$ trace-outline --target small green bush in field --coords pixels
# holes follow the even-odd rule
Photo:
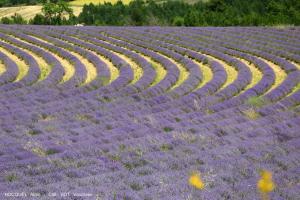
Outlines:
[[[175,130],[171,127],[165,127],[162,129],[166,132],[169,132],[173,130]]]
[[[13,182],[17,180],[18,178],[17,174],[15,173],[11,173],[5,176],[5,180],[9,182]]]
[[[251,106],[256,107],[261,107],[267,104],[267,102],[264,98],[260,96],[261,97],[254,96],[256,97],[250,97],[247,101],[246,103]]]

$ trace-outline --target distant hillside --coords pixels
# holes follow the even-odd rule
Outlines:
[[[76,1],[72,1],[71,0],[70,5],[75,6],[83,6],[85,4],[91,4],[89,3],[97,4],[107,2],[115,3],[119,0],[74,0]],[[121,1],[125,4],[128,4],[131,0],[123,0]]]
[[[38,5],[34,5],[36,6],[26,6],[8,7],[0,8],[0,18],[5,17],[9,17],[15,14],[16,13],[21,15],[24,19],[28,19],[32,18],[37,14],[41,12],[42,6]]]
[[[11,1],[16,3],[10,4],[15,6],[9,6],[1,7],[2,4],[9,1],[7,0],[0,0],[0,19],[3,17],[8,17],[13,16],[16,12],[16,14],[20,14],[24,19],[28,20],[33,18],[36,14],[41,13],[41,8],[42,8],[41,4],[31,5],[26,5],[27,0],[23,0],[13,1]],[[76,0],[72,1],[69,2],[71,6],[74,11],[75,16],[78,16],[82,10],[84,4],[91,4],[89,3],[97,4],[107,2],[115,3],[119,0]],[[193,3],[197,2],[199,0],[183,0],[184,2]],[[132,0],[122,0],[123,4],[127,4]],[[157,2],[162,2],[166,0],[164,0],[154,0]],[[39,2],[42,0],[37,0],[35,1],[27,1],[30,2]],[[207,0],[202,0],[205,1],[209,1]]]
[[[22,6],[10,7],[6,7],[0,8],[0,18],[5,17],[9,17],[15,14],[15,13],[20,14],[23,18],[27,20],[33,18],[36,14],[41,13],[42,6],[40,5],[36,5],[32,6]],[[74,12],[75,15],[78,16],[82,10],[82,6],[72,6],[72,8]]]

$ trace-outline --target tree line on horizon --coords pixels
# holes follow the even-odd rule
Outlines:
[[[123,4],[121,0],[114,4],[110,3],[96,4],[90,4],[84,5],[82,11],[77,18],[73,13],[67,1],[57,0],[48,0],[43,3],[42,13],[37,15],[32,19],[28,21],[24,20],[21,15],[15,15],[11,17],[5,17],[0,20],[4,24],[25,24],[48,25],[73,25],[77,24],[92,25],[135,26],[263,26],[286,25],[300,25],[300,0],[254,0],[250,1],[244,0],[221,0],[199,1],[194,4],[190,4],[183,1],[172,1],[170,0],[160,3],[150,0],[145,1],[139,0],[133,0],[127,5]]]

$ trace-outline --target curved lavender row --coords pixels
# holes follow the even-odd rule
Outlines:
[[[85,50],[79,47],[75,46],[69,44],[59,40],[51,37],[47,35],[43,34],[43,39],[47,38],[47,41],[56,45],[64,49],[71,49],[82,56],[85,56],[87,60],[93,64],[96,68],[97,75],[96,79],[87,84],[85,84],[77,89],[71,89],[67,92],[69,96],[70,95],[78,94],[80,89],[83,92],[89,88],[94,89],[99,87],[103,85],[103,81],[105,77],[106,78],[110,77],[110,73],[104,62],[102,61],[96,56],[88,51]],[[78,71],[78,74],[81,74],[83,79],[82,83],[77,83],[82,85],[86,78],[86,74],[85,75],[82,71],[83,69],[79,70],[76,67],[76,71]],[[82,65],[79,65],[84,68],[85,74],[86,72],[86,68]],[[41,35],[42,34],[38,35],[41,36]]]
[[[45,103],[46,99],[49,99],[47,100],[51,99],[56,98],[53,92],[53,90],[49,90],[47,91],[43,91],[44,95],[38,95],[36,99],[38,99],[40,101]],[[59,95],[64,98],[66,94],[61,95],[60,93]],[[29,35],[28,37],[31,42],[32,40],[32,39]],[[32,95],[31,98],[32,99],[34,99]],[[85,78],[84,75],[81,77]],[[24,94],[28,94],[27,92]],[[22,98],[24,98],[23,96]]]
[[[280,101],[275,104],[271,105],[270,107],[274,109],[272,110],[276,110],[275,108],[279,109],[280,107],[282,110],[282,105],[286,103],[284,102],[288,102],[289,103],[285,108],[284,106],[284,110],[285,110],[290,107],[292,107],[299,104],[300,99],[299,98],[299,91],[298,93],[294,93],[294,94]],[[225,106],[227,105],[222,105],[225,107],[222,109],[229,108]],[[190,101],[188,102],[189,101],[185,102],[191,104]],[[218,110],[217,108],[216,112]],[[221,102],[220,104],[222,104]]]
[[[267,99],[272,102],[276,101],[284,97],[288,94],[292,92],[295,87],[300,83],[300,70],[289,73],[285,80],[277,87],[264,96]]]
[[[209,109],[215,112],[234,106],[236,106],[243,103],[248,99],[251,97],[259,96],[264,94],[273,84],[275,80],[275,76],[274,72],[270,66],[268,64],[261,60],[251,55],[250,55],[233,50],[223,48],[224,53],[225,53],[239,57],[240,57],[247,60],[252,62],[263,74],[262,79],[255,85],[251,88],[248,89],[237,96],[229,99],[225,101],[221,102],[209,107]],[[220,51],[221,52],[221,48],[218,48]]]
[[[48,41],[55,44],[56,45],[61,47],[62,48],[71,49],[82,56],[83,56],[96,67],[97,76],[95,80],[93,80],[89,83],[80,88],[86,89],[85,88],[85,87],[89,87],[96,88],[104,84],[100,81],[104,78],[108,78],[110,77],[110,73],[105,63],[102,61],[96,56],[88,51],[85,50],[77,46],[73,46],[69,44],[58,40],[54,38],[47,37]],[[53,35],[49,34],[47,35],[51,36]],[[63,38],[62,34],[61,37]]]
[[[155,76],[155,72],[150,63],[146,60],[134,52],[130,51],[126,50],[128,49],[121,48],[114,46],[108,46],[111,48],[107,48],[117,52],[123,54],[127,56],[136,62],[143,70],[143,74],[147,74],[147,76],[143,76],[134,84],[132,86],[134,89],[132,90],[142,90],[147,88],[153,81]],[[79,42],[84,45],[88,45],[92,46],[92,45],[96,46],[94,44],[90,44],[85,42]],[[76,34],[76,32],[73,32],[74,36],[80,37],[81,36]],[[124,90],[128,90],[129,93],[132,89],[129,87],[128,89],[128,87]],[[74,38],[72,38],[74,43],[79,41]],[[68,34],[71,34],[71,30],[70,31],[69,29]],[[84,39],[88,40],[87,38]]]
[[[92,44],[84,42],[83,44],[88,46],[95,50],[106,57],[109,58],[112,63],[119,69],[120,75],[117,79],[110,84],[104,87],[99,89],[101,90],[96,92],[102,92],[106,94],[111,94],[112,92],[116,92],[122,88],[122,87],[126,87],[133,79],[133,72],[129,64],[115,54],[105,49],[100,46],[96,46],[93,42]]]
[[[45,42],[43,42],[43,45],[47,44],[48,45],[53,47],[53,49],[55,49],[60,56],[68,60],[74,66],[75,70],[75,72],[73,76],[67,81],[63,83],[62,82],[62,87],[67,89],[67,88],[71,89],[75,84],[75,87],[77,87],[82,84],[85,80],[87,73],[86,69],[83,64],[77,57],[72,55],[72,54],[65,50],[63,50],[65,49],[59,46],[63,44],[58,41],[53,41],[54,44],[51,43],[49,44]],[[47,41],[51,38],[49,36],[39,33],[34,36],[36,36],[45,41]]]
[[[3,85],[9,83],[7,82],[11,82],[16,79],[17,76],[19,71],[16,63],[12,60],[6,55],[1,52],[0,53],[0,60],[4,65],[6,69],[6,70],[0,77],[0,85]]]
[[[184,56],[180,55],[180,57],[178,61],[179,62],[187,69],[189,73],[189,77],[181,84],[177,87],[170,91],[169,91],[167,95],[173,98],[177,98],[185,95],[189,93],[196,88],[203,79],[203,75],[198,65],[193,62],[190,58],[185,58]]]
[[[247,48],[240,47],[239,49],[240,51],[244,51],[252,53],[256,55],[260,55],[260,56],[272,61],[281,67],[288,75],[288,76],[284,82],[279,85],[279,86],[275,88],[266,95],[264,97],[271,101],[275,101],[279,99],[284,97],[286,94],[290,93],[293,89],[300,81],[299,71],[294,65],[287,61],[283,59],[276,56],[272,55],[271,54],[259,51],[251,50]]]
[[[65,107],[64,103],[65,104],[70,106],[71,107],[75,106],[75,103],[77,103],[83,100],[88,98],[89,96],[84,95],[80,98],[76,97],[75,95],[73,99],[72,98],[68,96],[62,95],[57,96],[54,102],[48,101],[47,98],[52,99],[50,98],[54,98],[50,95],[52,94],[46,91],[45,95],[41,92],[40,92],[36,95],[40,95],[42,99],[41,102],[46,103],[47,101],[47,107],[39,111],[39,104],[36,105],[32,104],[32,100],[27,103],[25,107],[25,105],[18,106],[14,106],[13,109],[2,111],[2,114],[10,116],[12,111],[13,112],[18,113],[22,113],[18,118],[23,119],[23,123],[27,123],[30,124],[32,123],[31,118],[36,115],[35,112],[31,112],[33,108],[38,109],[38,112],[42,112],[46,115],[50,115],[54,112],[61,111],[63,107]],[[114,64],[118,64],[118,66],[122,68],[120,70],[120,74],[121,76],[115,81],[111,84],[109,88],[106,88],[106,92],[109,92],[109,89],[112,90],[118,89],[118,87],[120,83],[127,84],[128,80],[128,78],[132,77],[133,79],[133,75],[131,70],[128,64],[124,64],[124,62],[114,54],[112,54],[112,61]],[[4,119],[8,125],[13,121],[8,117]],[[13,102],[18,103],[19,101],[18,99],[13,101]],[[24,113],[25,108],[27,112]],[[10,101],[11,102],[12,98]],[[46,102],[44,101],[47,100]],[[9,101],[6,104],[8,103]]]
[[[283,67],[283,69],[288,73],[293,72],[295,72],[290,75],[291,79],[287,79],[279,86],[281,87],[276,88],[269,93],[269,94],[265,97],[271,101],[275,101],[280,98],[281,98],[291,91],[296,86],[299,81],[299,75],[297,71],[297,68],[292,64],[281,58],[279,58],[270,54],[259,51],[255,51],[251,49],[244,47],[232,47],[232,44],[230,48],[234,49],[238,49],[239,51],[244,49],[248,49],[249,50],[245,52],[249,52],[249,51],[253,54],[261,56],[269,60],[271,60],[277,64]],[[195,41],[193,40],[193,42],[197,42]],[[222,43],[224,44],[223,40]],[[226,45],[223,46],[227,47]]]
[[[111,53],[108,53],[108,57],[110,57],[115,65],[122,67],[121,72],[121,74],[120,72],[122,78],[118,80],[114,81],[114,83],[109,87],[111,88],[115,87],[115,89],[119,89],[121,83],[122,84],[127,84],[128,80],[131,80],[130,76],[132,76],[132,74],[131,70],[129,66],[125,66],[123,61],[115,55]],[[54,97],[50,95],[48,95],[44,97],[47,99],[48,98],[50,99]],[[107,93],[109,91],[108,89]]]
[[[223,69],[223,71],[224,71],[224,70]]]
[[[64,73],[64,69],[59,61],[49,53],[44,51],[43,49],[33,45],[29,45],[13,38],[11,38],[11,42],[13,41],[14,43],[22,46],[34,51],[45,59],[47,63],[51,65],[51,71],[49,75],[42,81],[40,81],[35,84],[31,86],[23,87],[18,89],[7,91],[5,96],[4,101],[10,101],[13,99],[11,98],[8,100],[7,97],[15,97],[17,99],[22,99],[23,103],[26,99],[29,101],[34,102],[34,99],[44,103],[43,98],[48,98],[53,97],[54,94],[58,92],[53,89],[49,88],[50,85],[55,86],[55,83],[58,83],[62,78]],[[13,35],[17,38],[23,38],[26,42],[31,41],[32,38],[27,35],[17,31],[11,32],[5,30],[9,34]],[[5,40],[10,39],[8,37],[4,38]],[[24,107],[24,105],[20,105],[20,107]],[[25,106],[33,106],[34,104],[30,105]],[[47,86],[47,89],[44,87]],[[29,98],[24,97],[28,96]],[[0,30],[4,31],[4,29]]]
[[[74,56],[62,48],[54,46],[54,45],[43,42],[31,36],[28,36],[26,39],[27,42],[31,43],[36,45],[47,49],[50,51],[54,52],[60,56],[61,57],[66,59],[70,62],[72,63],[75,68],[75,73],[71,79],[64,83],[63,83],[61,87],[69,88],[69,89],[73,86],[78,86],[84,82],[86,75],[86,70],[84,66],[79,59]],[[6,30],[10,30],[12,33],[13,35],[13,27],[8,27],[10,28],[6,28]],[[40,35],[37,33],[35,33],[36,36]]]
[[[218,93],[216,95],[217,98],[228,98],[232,96],[240,91],[250,83],[251,78],[251,74],[249,70],[244,64],[239,61],[219,52],[208,49],[205,49],[204,53],[205,52],[208,54],[210,54],[228,62],[233,64],[239,73],[237,79],[230,85],[229,86]],[[155,41],[151,41],[151,43],[155,43]],[[143,40],[146,40],[146,38],[143,38]],[[162,43],[164,42],[159,42]]]
[[[155,51],[157,51],[167,56],[172,58],[176,61],[180,63],[188,70],[190,74],[187,80],[184,81],[181,85],[169,92],[168,96],[169,95],[174,98],[175,97],[181,96],[189,92],[195,88],[199,83],[202,79],[202,74],[199,68],[193,61],[188,58],[185,58],[184,55],[179,54],[175,52],[169,50],[165,48],[160,48],[162,47],[151,45],[156,43],[152,40],[151,43],[147,45],[142,41],[146,41],[148,40],[143,40],[144,38],[140,39],[140,37],[137,43],[134,44],[145,48],[147,47]],[[122,38],[124,38],[125,34],[126,33],[122,34]],[[129,38],[127,36],[126,39],[128,39]],[[128,40],[127,41],[127,45],[128,44]]]
[[[63,68],[57,59],[50,54],[51,53],[46,52],[42,49],[36,46],[27,44],[16,39],[1,33],[0,36],[3,40],[8,41],[13,44],[21,47],[33,52],[42,57],[44,58],[47,63],[48,64],[52,66],[51,68],[51,72],[50,73],[43,81],[36,84],[33,86],[35,87],[40,84],[44,85],[45,86],[54,85],[58,83],[62,78],[64,73]],[[26,38],[27,35],[23,34],[19,34],[20,37],[22,35],[23,38]]]
[[[274,101],[277,100],[283,96],[284,96],[294,88],[297,83],[299,83],[299,72],[294,70],[296,70],[294,66],[293,66],[289,63],[281,59],[275,59],[276,61],[282,65],[286,66],[285,70],[289,72],[291,71],[293,72],[289,74],[289,78],[277,88],[276,88],[266,95],[266,99],[267,98]],[[274,80],[274,72],[267,66],[269,70],[269,74],[271,74],[272,75],[270,80],[267,76],[264,76],[263,75],[263,79],[256,85],[255,86],[236,98],[233,98],[228,101],[223,102],[210,107],[211,110],[215,111],[237,105],[237,103],[241,103],[245,100],[252,96],[256,96],[255,91],[257,90],[262,92],[258,92],[261,93],[265,91],[266,91],[266,84],[270,85]],[[261,62],[260,65],[263,66],[264,62]],[[278,91],[283,91],[279,94]],[[266,56],[266,57],[271,55],[263,55]],[[255,60],[253,57],[250,59]],[[264,70],[264,75],[266,74],[265,72]],[[259,64],[256,65],[259,66]]]
[[[180,85],[176,88],[167,93],[169,94],[168,95],[175,97],[181,96],[187,93],[188,93],[196,87],[199,83],[202,78],[202,75],[200,70],[198,66],[192,61],[188,58],[185,58],[184,56],[177,53],[161,47],[150,44],[148,44],[147,47],[152,50],[157,51],[173,59],[179,63],[189,71],[189,77]],[[136,45],[141,46],[145,48],[147,46],[143,46],[147,43],[142,42],[141,40],[137,41]]]
[[[73,51],[81,55],[81,56],[85,56],[87,60],[88,60],[96,67],[97,75],[98,75],[96,80],[94,80],[86,87],[98,87],[102,85],[98,78],[101,78],[99,79],[110,77],[110,73],[107,67],[104,67],[105,63],[102,61],[96,56],[88,51],[76,46],[74,46],[63,41],[62,41],[50,36],[53,36],[50,34],[41,33],[37,35],[50,43],[51,43],[64,49],[72,49],[72,51]],[[86,70],[85,66],[84,69]],[[80,70],[79,73],[81,73]],[[83,77],[86,78],[86,77],[87,76]]]
[[[207,38],[200,35],[195,32],[193,33],[192,31],[184,35],[186,35],[189,36],[193,38],[198,38],[202,40],[204,40],[203,39],[212,44],[217,44],[218,46],[222,46],[227,47],[226,44],[230,45],[235,44],[235,46],[239,47],[240,46],[244,46],[244,43],[239,42],[242,40],[237,40],[236,38],[228,39],[231,35],[226,35],[226,32],[223,33],[223,32],[218,35],[218,40],[212,39],[207,39]],[[277,52],[278,55],[289,59],[294,60],[297,62],[300,62],[299,57],[299,55],[293,54],[286,49],[287,50],[283,51],[284,53],[279,53],[273,49],[271,49],[263,45],[255,44],[255,41],[251,40],[248,38],[246,38],[246,39],[251,41],[252,42],[247,45],[262,51],[259,51],[265,53],[265,51],[271,53]],[[239,50],[239,48],[236,48],[236,50]],[[285,53],[287,52],[289,52],[290,53]],[[258,55],[260,55],[259,52]],[[278,64],[281,62],[277,63]]]
[[[274,114],[275,112],[276,111],[281,110],[285,110],[289,108],[294,108],[292,107],[299,106],[300,104],[300,89],[289,96],[279,101],[274,104],[269,105],[265,106],[259,110],[260,113],[264,115]]]
[[[220,74],[215,77],[219,77],[217,78],[212,79],[215,80],[216,84],[212,83],[210,85],[204,86],[203,91],[206,90],[212,91],[216,91],[217,87],[216,89],[212,89],[211,87],[216,85],[220,85],[224,83],[226,79],[226,74],[223,68],[222,70],[222,67],[219,67],[218,71],[216,68],[218,68],[218,63],[217,65],[214,61],[213,65],[212,65],[214,69],[212,70],[215,72],[220,72]],[[123,44],[128,46],[128,43],[126,42],[122,42],[125,43]],[[158,98],[160,98],[159,96]]]
[[[4,99],[4,101],[10,101],[7,99],[8,95],[12,97],[16,97],[16,99],[21,99],[25,100],[26,99],[25,96],[29,96],[31,97],[27,100],[29,101],[33,101],[37,97],[34,96],[38,96],[37,99],[40,99],[38,100],[42,101],[42,98],[47,98],[52,97],[54,93],[56,93],[57,92],[52,89],[48,88],[47,90],[43,87],[46,86],[44,85],[49,86],[48,83],[53,81],[49,79],[48,80],[50,81],[48,81],[43,84],[42,84],[39,82],[38,82],[34,85],[30,85],[29,87],[25,87],[25,86],[21,88],[19,87],[15,87],[14,90],[11,91],[12,88],[9,89],[11,90],[6,90],[6,95]],[[56,79],[59,80],[62,76],[57,75],[64,73],[61,64],[55,59],[52,60],[52,61],[55,65],[53,66],[57,67],[56,74],[52,74],[55,76],[56,75],[58,76],[54,78]],[[39,94],[38,91],[42,92],[40,91],[42,90],[43,95]],[[53,57],[50,57],[50,62],[52,58]],[[30,37],[27,38],[31,39]],[[11,97],[10,100],[12,100]]]
[[[148,43],[144,43],[143,41],[139,40],[134,40],[136,39],[130,40],[130,36],[125,36],[125,34],[122,34],[122,36],[115,34],[117,35],[111,34],[116,37],[124,39],[123,44],[126,43],[128,47],[128,43],[135,46],[139,46],[145,48],[147,47],[154,51],[156,51],[167,56],[172,58],[176,61],[182,64],[186,69],[190,71],[190,75],[186,81],[169,93],[169,95],[175,97],[183,95],[189,92],[197,86],[202,78],[202,75],[200,70],[198,66],[193,62],[189,59],[185,58],[184,56],[169,50],[168,49],[157,46],[152,45]],[[162,85],[162,83],[159,84]]]
[[[21,80],[17,82],[11,83],[1,86],[1,89],[5,91],[8,91],[16,88],[25,86],[26,85],[30,85],[37,81],[40,75],[40,70],[37,63],[33,57],[20,49],[13,46],[4,42],[0,41],[0,46],[1,46],[9,51],[14,53],[15,54],[19,57],[20,57],[28,64],[29,68],[27,75]]]
[[[131,93],[134,91],[139,90],[137,91],[142,90],[148,87],[153,81],[155,76],[155,72],[148,61],[141,57],[137,54],[126,49],[117,47],[118,46],[113,46],[109,44],[106,44],[105,47],[112,50],[122,54],[126,55],[131,58],[136,62],[137,62],[142,69],[144,74],[147,74],[147,76],[143,76],[133,85],[129,87],[127,87],[124,89],[128,91],[124,93]],[[73,30],[68,30],[67,33],[70,34],[74,35],[74,37],[79,37],[83,39],[85,40],[83,41],[89,41],[89,38],[86,37],[86,35],[82,36],[77,34],[79,33]],[[92,45],[97,44],[94,40],[94,44],[90,44],[85,42],[80,42],[81,44],[86,45]],[[79,41],[74,38],[72,38],[73,42],[77,42]],[[118,95],[123,92],[119,90]]]
[[[153,81],[155,76],[155,72],[150,63],[148,63],[148,61],[141,57],[137,54],[133,52],[131,52],[125,49],[119,48],[114,48],[114,51],[125,55],[131,58],[141,66],[144,74],[147,74],[147,76],[142,76],[133,86],[132,84],[132,87],[136,88],[133,90],[142,90],[148,87]],[[72,42],[73,44],[82,45],[86,47],[89,45],[87,44],[89,43],[83,42],[81,41],[71,37],[69,37],[66,35],[60,34],[55,36],[60,37],[62,37],[67,40]],[[129,91],[128,92],[133,89],[128,88],[124,89]],[[70,34],[70,31],[68,31],[68,34]],[[90,46],[94,45],[92,44],[88,46]],[[127,87],[131,87],[131,86],[127,86]],[[123,92],[118,92],[121,93]]]
[[[235,51],[232,53],[247,60],[251,60],[252,63],[260,69],[263,73],[262,79],[255,85],[236,97],[234,97],[228,100],[214,105],[209,108],[215,112],[244,103],[245,101],[251,97],[259,96],[264,94],[272,85],[274,82],[274,72],[270,67],[270,66],[261,60],[253,56]],[[227,52],[231,54],[231,52]]]
[[[155,73],[154,70],[146,60],[133,52],[131,52],[121,48],[117,48],[113,46],[109,46],[108,49],[112,49],[117,52],[122,53],[130,57],[142,66],[144,73],[149,74],[149,76],[144,76],[133,85],[132,86],[128,86],[122,90],[116,91],[119,92],[113,96],[120,96],[120,94],[124,93],[124,95],[132,93],[145,88],[149,86],[148,85],[152,83],[154,78]],[[83,45],[88,48],[93,47],[93,49],[95,49],[100,48],[95,45],[95,40],[92,44],[84,42],[80,42],[80,45]],[[65,39],[71,39],[73,43],[77,43],[77,45],[79,41],[74,38],[71,38],[65,35]],[[72,37],[77,37],[77,32],[73,32],[74,36]],[[70,29],[69,31],[68,29],[68,34],[72,34]],[[88,41],[88,39],[86,38],[81,38],[85,40],[83,41]],[[111,91],[109,95],[113,95],[111,92],[113,91]],[[106,47],[107,49],[107,44]],[[109,87],[111,86],[106,86]]]
[[[251,43],[245,47],[245,45],[240,45],[240,41],[235,38],[231,40],[228,39],[228,35],[224,34],[222,34],[221,38],[216,40],[208,40],[213,44],[217,44],[215,45],[227,47],[229,44],[228,48],[232,48],[237,50],[241,50],[240,47],[244,47],[249,50],[255,50],[250,53],[256,54],[255,55],[259,56],[263,55],[262,57],[266,58],[266,59],[270,60],[276,64],[282,66],[287,73],[297,70],[294,65],[290,63],[283,59],[276,56],[275,55],[286,58],[287,59],[291,59],[297,61],[295,62],[300,62],[299,57],[300,50],[295,54],[291,53],[291,49],[284,49],[284,51],[278,51],[277,49],[273,49],[266,46],[270,44],[271,43],[266,43],[265,45],[257,44],[258,41],[247,38]],[[196,33],[192,34],[187,34],[196,38],[199,38],[197,34]],[[236,45],[232,47],[232,44]],[[255,47],[250,49],[249,47]]]
[[[99,46],[92,44],[84,42],[80,42],[80,40],[76,40],[72,38],[68,37],[64,39],[68,38],[71,41],[81,45],[85,45],[87,47],[92,49],[100,54],[105,56],[106,57],[118,68],[120,72],[120,76],[114,81],[110,84],[102,88],[99,89],[101,90],[96,92],[103,92],[107,94],[117,91],[121,88],[126,86],[129,82],[133,80],[133,73],[130,66],[127,62],[120,58],[115,54]],[[109,70],[106,67],[105,71]]]
[[[247,60],[252,62],[263,74],[262,80],[254,86],[255,87],[250,88],[238,96],[238,98],[241,98],[241,96],[245,96],[247,98],[251,96],[251,94],[256,96],[262,94],[270,88],[274,82],[275,75],[271,67],[267,64],[261,60],[253,56],[233,50],[219,47],[219,48],[215,49],[226,54],[236,56]],[[180,43],[183,47],[183,44],[185,48],[178,46],[179,43],[175,40],[168,40],[168,42],[170,41],[174,43],[175,44],[166,44],[168,47],[176,51],[178,51],[185,52],[187,55],[193,57],[191,58],[196,58],[197,53],[186,48],[189,47],[192,49],[197,50],[197,48],[192,48],[193,47],[189,44]]]
[[[213,76],[211,80],[199,89],[195,90],[193,93],[197,94],[198,97],[204,97],[208,95],[211,95],[218,91],[220,88],[225,82],[227,78],[226,72],[223,67],[219,62],[215,61],[210,61],[209,63],[212,71],[213,72]],[[207,57],[196,52],[191,51],[187,49],[184,49],[180,47],[178,47],[175,51],[180,52],[178,53],[183,53],[198,61],[203,63],[207,62],[208,58]]]
[[[209,64],[211,69],[213,72],[213,77],[211,81],[193,93],[197,93],[201,97],[203,97],[209,94],[211,95],[217,91],[225,82],[227,77],[224,68],[219,63],[215,61],[211,61]],[[190,49],[185,49],[174,45],[165,43],[166,42],[162,40],[161,42],[160,40],[160,45],[165,46],[163,47],[168,48],[174,50],[179,53],[183,55],[187,55],[196,60],[203,63],[207,61],[207,57],[198,53],[188,50]],[[161,101],[161,97],[158,97],[157,101]],[[129,43],[124,42],[124,45]],[[154,100],[150,100],[156,102],[155,98]]]
[[[166,68],[168,72],[165,78],[159,83],[161,84],[163,88],[167,89],[176,82],[177,77],[179,76],[179,72],[174,64],[167,59],[153,52],[141,47],[138,47],[134,45],[122,43],[121,41],[113,40],[109,40],[109,38],[101,35],[100,34],[96,34],[92,33],[94,34],[89,34],[89,37],[86,38],[88,41],[95,42],[95,44],[104,45],[102,44],[106,44],[102,42],[102,40],[109,41],[111,44],[108,44],[112,49],[117,46],[111,45],[116,44],[122,46],[126,46],[126,48],[133,50],[135,50],[154,59],[155,61],[159,62]],[[160,87],[158,86],[154,86],[149,89],[154,91],[156,87]],[[94,36],[98,39],[93,39],[91,38],[89,39],[90,36]]]
[[[269,93],[266,97],[274,101],[279,98],[283,96],[292,90],[299,81],[299,77],[298,72],[294,72],[293,75],[291,74],[288,76],[292,78],[290,79],[286,79],[284,84],[279,87],[281,88],[277,88]],[[273,56],[273,58],[270,58],[270,55],[263,55],[266,57],[268,56],[269,59],[275,59],[275,60],[277,63],[282,65],[285,66],[285,70],[288,72],[295,71],[296,69],[294,66],[287,62],[283,60],[278,58],[276,60]],[[278,93],[277,91],[281,91],[282,90],[284,91],[279,94]],[[236,48],[239,49],[241,48]],[[282,88],[284,89],[281,89]],[[273,96],[275,97],[272,97]]]
[[[273,78],[274,78],[274,75],[273,75]],[[272,81],[269,81],[269,82],[272,82]],[[263,81],[261,81],[263,83]],[[262,86],[262,84],[260,86]],[[273,73],[270,73],[273,74]],[[258,85],[256,87],[258,86]],[[270,68],[269,68],[270,69]],[[272,71],[271,72],[272,72]],[[270,85],[270,84],[269,85]],[[247,94],[247,93],[246,93]],[[249,97],[249,96],[248,96]]]
[[[234,82],[227,87],[222,90],[218,93],[216,95],[217,97],[221,97],[223,99],[227,99],[237,94],[242,90],[250,83],[252,76],[251,72],[250,71],[247,66],[238,60],[220,52],[215,51],[213,50],[209,50],[209,48],[206,52],[221,59],[235,67],[235,68],[238,72],[238,76],[236,80],[234,80]]]
[[[158,87],[156,86],[165,85],[161,83],[167,79],[165,76],[165,79],[158,84],[144,91],[146,92],[144,92],[148,97],[149,93],[153,95],[149,95],[152,96],[154,95],[152,94],[160,94],[156,92]],[[149,54],[152,58],[156,58],[156,54],[151,52],[153,54]],[[128,46],[132,46],[130,44],[126,43],[126,47],[128,48]],[[157,61],[161,62],[161,64],[163,60],[159,61],[160,57],[159,59],[159,55]],[[135,50],[138,49],[138,48],[139,47],[132,48]],[[147,52],[143,52],[143,53],[147,55]],[[120,43],[118,40],[118,45],[120,45]],[[167,88],[171,87],[169,86],[165,87]],[[140,47],[139,50],[140,48],[142,52],[143,51]],[[167,64],[162,64],[164,65],[168,64],[166,63]],[[169,72],[168,74],[170,74]]]
[[[152,58],[156,61],[160,63],[165,67],[168,72],[164,79],[161,81],[159,85],[156,85],[142,92],[146,94],[143,95],[154,94],[152,93],[157,94],[157,92],[162,92],[170,87],[176,82],[177,78],[179,75],[179,71],[175,65],[167,59],[153,52],[141,47],[134,45],[126,43],[126,47],[133,50],[133,49],[142,53],[143,54],[148,56]],[[103,45],[107,47],[109,46],[113,49],[114,47],[116,47],[111,44],[102,42],[102,40],[105,40],[113,43],[114,44],[125,45],[125,42],[123,42],[111,39],[100,34],[97,34],[88,32],[85,34],[89,34],[89,37],[84,37],[80,37],[87,41],[91,42],[94,44]],[[97,37],[97,39],[91,38],[90,37],[91,36]]]

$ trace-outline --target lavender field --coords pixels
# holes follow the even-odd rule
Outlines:
[[[272,172],[276,186],[269,199],[295,200],[300,199],[300,28],[234,27],[230,28],[112,27],[34,26],[0,25],[0,195],[0,199],[35,199],[162,200],[235,200],[244,199],[251,200],[262,199],[256,185],[262,169]],[[195,171],[200,172],[205,187],[200,191],[188,183],[189,177]]]

